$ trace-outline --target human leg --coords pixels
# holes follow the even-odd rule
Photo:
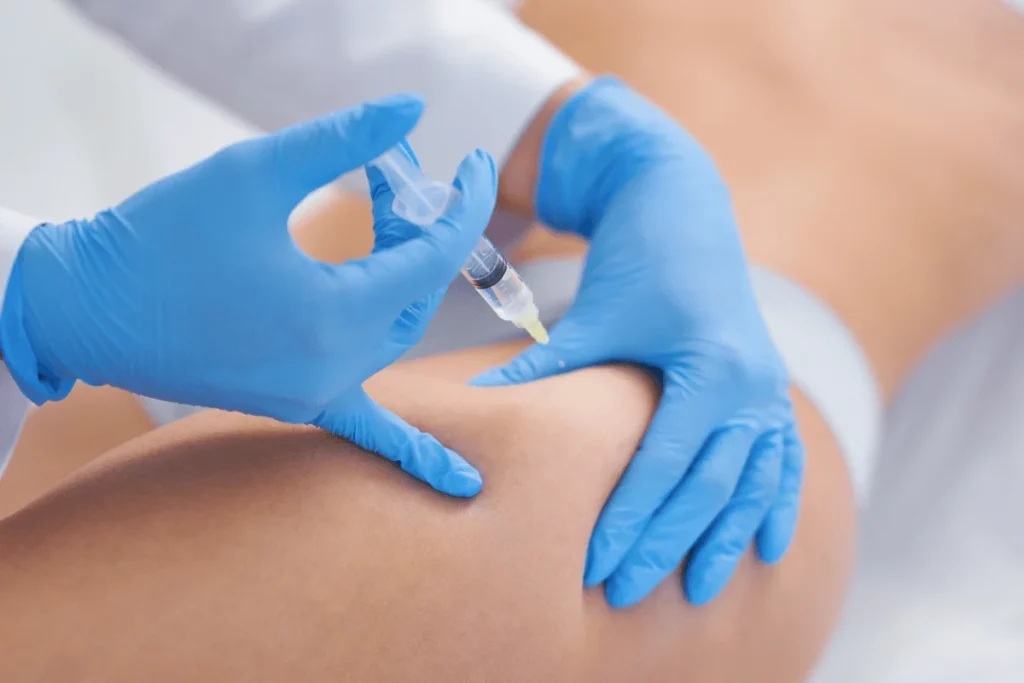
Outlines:
[[[634,611],[611,611],[599,591],[582,591],[582,574],[589,534],[598,513],[642,435],[658,393],[644,373],[624,367],[598,368],[512,389],[474,389],[461,384],[465,377],[510,355],[507,347],[419,361],[384,373],[369,387],[379,400],[474,460],[487,481],[482,497],[469,503],[445,499],[419,486],[390,466],[318,431],[210,411],[131,442],[0,525],[0,554],[9,559],[0,570],[0,638],[10,646],[4,681],[96,672],[105,680],[353,680],[679,680],[727,680],[756,675],[762,680],[798,680],[812,663],[838,608],[849,560],[853,510],[841,456],[812,408],[797,398],[809,454],[806,509],[793,552],[778,567],[765,567],[749,556],[721,599],[702,609],[685,604],[677,574]]]

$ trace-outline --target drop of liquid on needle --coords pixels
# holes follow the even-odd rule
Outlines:
[[[547,330],[539,320],[534,319],[533,321],[528,323],[525,328],[529,335],[539,344],[547,344],[549,341],[549,336]]]

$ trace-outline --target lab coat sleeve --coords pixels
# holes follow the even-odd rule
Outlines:
[[[68,0],[96,23],[114,33],[155,64],[245,120],[269,130],[396,92],[415,92],[425,97],[428,107],[411,141],[426,172],[437,177],[451,178],[462,156],[478,147],[489,151],[501,165],[535,113],[552,92],[581,73],[578,66],[493,0],[106,0]]]
[[[4,364],[0,364],[0,476],[2,476],[10,459],[13,448],[31,404],[18,387]],[[5,292],[6,287],[18,249],[27,235],[38,222],[27,217],[0,207],[0,277]]]

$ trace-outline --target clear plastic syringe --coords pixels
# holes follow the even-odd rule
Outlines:
[[[525,330],[537,343],[546,344],[549,339],[547,331],[541,322],[532,292],[497,248],[482,235],[462,269],[463,274],[499,317]],[[395,147],[371,162],[383,175],[395,196],[392,207],[396,215],[418,226],[428,226],[440,219],[459,196],[458,190],[448,183],[432,180],[425,175],[400,147]]]

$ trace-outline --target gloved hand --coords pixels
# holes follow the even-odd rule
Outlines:
[[[787,375],[758,310],[727,190],[710,157],[668,116],[617,81],[602,78],[580,91],[557,112],[546,136],[536,198],[539,217],[550,226],[588,238],[590,247],[578,296],[545,345],[533,345],[508,364],[474,380],[479,386],[522,382],[608,361],[632,361],[660,371],[663,385],[662,400],[639,449],[601,513],[590,543],[584,580],[587,586],[605,582],[606,596],[613,606],[628,606],[642,599],[689,555],[683,582],[692,603],[706,603],[722,589],[755,536],[761,558],[769,563],[781,559],[794,533],[804,461],[789,402]]]
[[[481,151],[466,157],[455,180],[463,200],[430,229],[395,239],[396,223],[379,176],[374,189],[378,247],[372,255],[337,266],[314,261],[299,250],[286,229],[289,214],[307,194],[402,142],[422,114],[422,100],[403,95],[356,107],[229,147],[197,165],[158,182],[92,219],[37,227],[17,254],[0,319],[0,344],[4,359],[23,392],[36,403],[63,398],[77,379],[171,401],[231,410],[320,426],[399,463],[408,472],[448,495],[471,496],[481,488],[480,475],[460,457],[369,399],[361,383],[394,360],[421,336],[442,292],[453,279],[488,222],[496,199],[496,172],[491,158]]]

